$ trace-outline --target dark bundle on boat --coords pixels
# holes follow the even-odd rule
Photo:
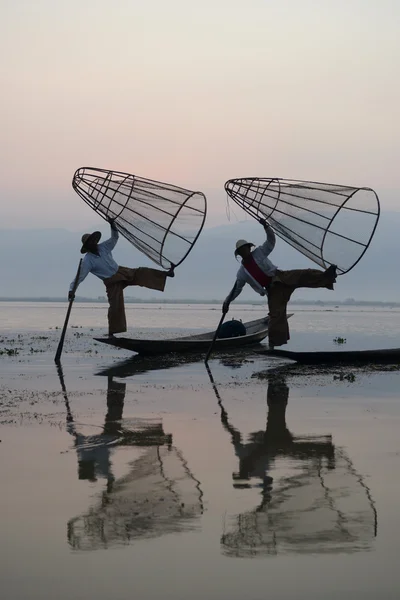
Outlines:
[[[230,338],[242,336],[246,335],[246,328],[244,324],[240,321],[233,319],[224,323],[223,323],[219,329],[218,336],[219,339],[224,338]]]

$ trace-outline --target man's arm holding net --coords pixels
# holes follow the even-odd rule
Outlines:
[[[266,255],[270,254],[273,250],[275,246],[276,242],[276,238],[274,230],[266,220],[261,218],[259,221],[264,228],[267,238],[262,247],[262,248]]]
[[[111,252],[114,248],[119,238],[119,233],[116,227],[114,220],[110,219],[109,218],[109,222],[111,229],[111,236],[108,240],[104,241],[101,245],[109,251]]]

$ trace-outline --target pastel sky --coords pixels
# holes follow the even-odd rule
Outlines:
[[[394,0],[96,0],[1,0],[0,45],[2,60],[0,189],[1,227],[64,227],[77,230],[98,219],[70,187],[74,171],[81,166],[112,168],[206,192],[209,203],[209,224],[226,223],[224,182],[231,177],[254,176],[295,178],[373,187],[378,193],[384,209],[398,209],[400,185],[400,2]]]

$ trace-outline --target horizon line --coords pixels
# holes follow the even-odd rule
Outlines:
[[[400,301],[380,300],[359,300],[352,298],[348,298],[344,300],[313,300],[299,299],[290,301],[290,305],[315,305],[319,306],[323,305],[334,306],[352,306],[356,305],[360,306],[364,305],[369,306],[400,306]],[[209,304],[222,305],[223,299],[217,299],[213,298],[205,299],[179,298],[169,298],[165,299],[151,298],[146,299],[131,297],[125,297],[125,303],[138,304]],[[54,296],[12,296],[8,297],[0,297],[0,302],[62,302],[67,304],[69,302],[64,297]],[[75,297],[74,302],[108,304],[107,297]],[[235,303],[237,305],[243,305],[266,306],[263,301],[243,300]]]

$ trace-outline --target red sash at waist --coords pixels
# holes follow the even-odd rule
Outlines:
[[[252,255],[247,259],[242,263],[247,272],[264,288],[268,288],[273,278],[265,274],[257,264]]]

